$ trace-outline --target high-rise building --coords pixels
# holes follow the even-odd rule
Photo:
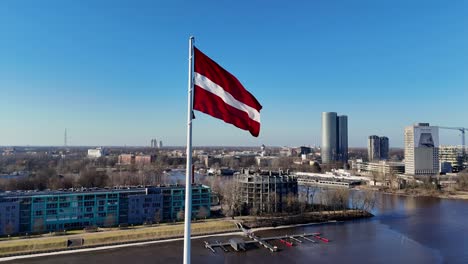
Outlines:
[[[405,173],[411,175],[436,175],[439,171],[439,152],[438,143],[439,145],[438,127],[429,125],[429,123],[417,123],[413,125],[406,127],[404,135],[405,153]]]
[[[329,163],[337,161],[347,162],[348,158],[348,134],[347,130],[348,124],[347,116],[338,116],[336,112],[322,112],[322,142],[321,151],[322,163]]]
[[[389,138],[384,136],[379,138],[380,142],[380,159],[383,160],[388,160],[389,158]]]
[[[389,140],[386,136],[380,137],[376,135],[370,135],[368,139],[368,160],[371,161],[387,160],[389,156]]]
[[[380,160],[380,138],[376,135],[370,135],[368,139],[368,159],[369,161],[373,161]]]
[[[322,138],[321,153],[322,163],[329,163],[337,160],[337,114],[336,112],[322,112]]]
[[[158,147],[158,143],[157,139],[151,139],[151,145],[150,143],[151,147],[152,148],[157,148]]]
[[[338,149],[337,151],[338,155],[338,160],[344,162],[342,163],[347,163],[348,159],[348,119],[346,115],[342,115],[337,117],[337,132],[338,140],[337,138],[338,145],[337,143]]]

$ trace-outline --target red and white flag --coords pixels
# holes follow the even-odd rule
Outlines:
[[[194,59],[194,94],[193,109],[197,110],[222,120],[244,130],[248,130],[253,136],[258,137],[260,130],[260,111],[262,107],[255,97],[246,90],[236,77],[231,74],[195,47]]]

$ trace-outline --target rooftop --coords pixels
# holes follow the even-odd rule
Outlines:
[[[40,190],[29,190],[21,191],[23,190],[9,191],[0,191],[0,198],[4,197],[15,196],[29,196],[52,195],[63,195],[77,193],[107,193],[111,192],[119,193],[145,191],[148,189],[157,188],[167,189],[168,188],[184,188],[186,185],[175,184],[170,185],[160,185],[142,186],[144,185],[136,186],[119,186],[100,188],[95,187],[93,188],[72,188],[68,189],[48,190],[38,191]],[[208,187],[201,184],[195,184],[192,186],[203,187]]]

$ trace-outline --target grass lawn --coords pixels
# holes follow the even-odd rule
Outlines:
[[[66,249],[68,238],[84,238],[84,246],[94,246],[112,243],[159,239],[178,237],[184,236],[184,227],[183,223],[167,224],[168,223],[150,227],[144,226],[140,226],[122,230],[115,228],[93,233],[86,233],[82,231],[71,231],[67,233],[70,235],[23,239],[17,239],[5,240],[0,242],[0,256],[34,251]],[[225,220],[208,220],[201,222],[195,222],[191,224],[192,235],[198,235],[234,231],[238,230],[233,222]]]

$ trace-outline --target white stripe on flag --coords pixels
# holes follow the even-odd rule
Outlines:
[[[195,72],[194,75],[194,84],[215,95],[219,97],[227,104],[235,108],[247,113],[250,119],[254,120],[260,123],[260,113],[255,109],[234,98],[230,93],[226,91],[220,86],[209,79],[205,76]]]

